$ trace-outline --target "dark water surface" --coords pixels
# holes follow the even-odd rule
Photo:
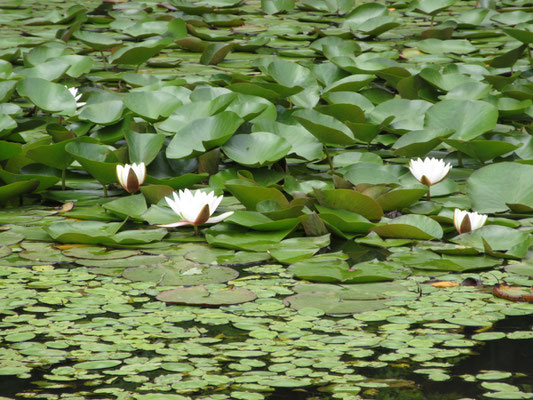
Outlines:
[[[430,381],[425,375],[414,373],[415,366],[408,368],[391,366],[383,368],[361,368],[356,371],[372,379],[393,379],[413,382],[417,384],[407,388],[364,388],[360,394],[364,398],[373,398],[379,400],[448,400],[466,398],[476,399],[481,398],[484,392],[479,381],[470,382],[459,377],[464,374],[475,375],[487,370],[512,372],[516,375],[504,382],[518,386],[524,391],[533,391],[533,339],[501,339],[489,341],[473,349],[473,355],[460,357],[460,360],[444,360],[456,364],[447,371],[453,378],[443,382]],[[57,389],[47,388],[39,388],[38,382],[44,383],[42,375],[49,372],[43,370],[33,372],[31,379],[25,379],[9,376],[0,376],[0,396],[16,398],[28,398],[16,395],[24,392],[45,393],[58,395],[78,392],[91,393],[91,387],[84,385],[81,381],[68,382],[69,386]],[[324,388],[314,386],[307,388],[280,388],[267,395],[268,400],[320,400],[331,399],[331,393],[324,392]],[[495,324],[492,330],[506,333],[518,330],[530,330],[533,325],[533,316],[521,316],[519,317],[509,317]],[[114,384],[111,386],[133,391],[136,385],[124,382],[124,384]],[[109,397],[106,395],[91,395],[85,394],[86,398],[96,399]],[[195,398],[196,394],[192,394],[190,398]]]

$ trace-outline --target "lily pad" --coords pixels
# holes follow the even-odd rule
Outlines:
[[[238,272],[228,267],[219,267],[199,264],[191,261],[167,261],[169,262],[151,266],[142,266],[127,269],[122,275],[126,278],[135,281],[150,282],[154,282],[162,286],[175,286],[182,285],[189,286],[202,284],[221,283],[229,281],[238,277]]]
[[[157,299],[169,303],[175,303],[197,305],[218,306],[222,305],[239,304],[255,300],[257,296],[249,290],[244,288],[234,287],[229,289],[215,290],[208,290],[203,286],[192,286],[194,287],[173,289],[162,292],[157,296]]]
[[[404,215],[394,219],[383,225],[377,226],[371,229],[381,237],[398,238],[406,238],[427,240],[428,239],[440,239],[443,235],[443,231],[441,227],[437,222],[430,218],[422,215],[416,215]]]

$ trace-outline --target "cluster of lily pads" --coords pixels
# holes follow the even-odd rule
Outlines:
[[[70,398],[92,391],[112,398],[159,399],[210,398],[260,399],[281,388],[307,388],[310,396],[347,399],[378,397],[390,386],[410,387],[411,377],[389,381],[363,371],[405,365],[406,371],[437,381],[452,379],[449,369],[456,360],[487,340],[509,339],[532,340],[532,331],[490,332],[490,325],[508,316],[532,314],[533,263],[529,260],[533,227],[533,79],[531,54],[533,13],[530,0],[386,0],[360,3],[353,0],[239,0],[50,2],[37,9],[30,0],[7,0],[0,3],[0,22],[7,27],[0,45],[0,303],[2,316],[0,375],[34,382],[37,390],[9,391],[12,396]],[[462,376],[492,398],[532,398],[531,389],[516,375],[490,370]]]

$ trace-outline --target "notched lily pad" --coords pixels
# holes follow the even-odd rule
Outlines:
[[[234,269],[227,267],[220,267],[203,265],[191,261],[183,260],[181,261],[168,261],[165,263],[130,268],[123,272],[123,277],[134,281],[151,282],[155,282],[159,285],[166,286],[182,285],[189,286],[202,284],[223,283],[229,281],[238,277],[239,273]]]
[[[203,285],[184,288],[173,289],[161,292],[156,298],[161,301],[169,303],[175,303],[196,305],[217,306],[222,305],[239,304],[255,300],[257,297],[254,293],[247,289],[243,288],[235,287],[219,290],[207,290]]]
[[[343,259],[321,259],[316,257],[311,259],[306,260],[293,264],[288,268],[288,272],[292,273],[297,278],[315,282],[336,283],[361,283],[387,281],[391,281],[395,279],[400,279],[408,275],[410,271],[404,268],[399,263],[387,262],[383,262],[375,260],[357,264],[351,267]]]
[[[356,313],[381,309],[387,307],[387,303],[394,294],[404,292],[408,289],[400,284],[392,283],[368,283],[370,284],[344,285],[308,284],[299,285],[295,287],[296,295],[290,296],[284,299],[284,303],[292,308],[299,310],[310,308],[321,310],[329,314],[350,313]]]

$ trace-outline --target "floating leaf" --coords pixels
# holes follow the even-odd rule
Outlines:
[[[353,212],[362,216],[370,220],[378,220],[383,216],[383,211],[377,202],[373,199],[356,191],[347,189],[321,190],[315,189],[314,192],[320,205],[333,209],[341,209]]]
[[[377,226],[371,229],[381,237],[400,238],[406,238],[426,240],[435,238],[439,239],[443,236],[443,231],[441,227],[437,222],[430,218],[422,215],[413,215],[404,215],[394,219],[383,225]]]
[[[20,95],[27,98],[38,107],[45,111],[67,115],[73,115],[76,110],[76,102],[73,96],[64,85],[57,84],[40,78],[26,78],[20,80],[17,85],[17,90]]]
[[[234,135],[222,148],[225,154],[234,161],[240,164],[253,167],[258,167],[271,164],[287,155],[291,148],[290,144],[284,139],[274,134],[267,132],[256,132],[249,134],[244,134]]]
[[[345,145],[355,144],[355,139],[351,130],[344,124],[331,116],[323,114],[313,110],[298,110],[291,115],[296,119],[312,134],[322,143],[326,144]]]
[[[208,265],[204,265],[189,261],[184,260],[182,261],[169,261],[165,263],[154,265],[148,265],[126,269],[123,274],[124,277],[133,281],[150,282],[154,282],[162,286],[175,286],[182,285],[189,286],[202,284],[223,283],[234,279],[238,277],[238,272],[228,267],[219,267]]]
[[[243,303],[255,300],[257,296],[249,290],[244,288],[234,287],[230,289],[215,290],[209,291],[203,286],[194,286],[192,287],[167,290],[157,295],[157,299],[168,303],[175,303],[201,305],[216,306],[222,305],[237,304]]]
[[[473,247],[478,250],[483,251],[490,255],[497,257],[512,258],[525,258],[529,244],[529,239],[526,233],[508,227],[496,225],[488,225],[467,233],[458,236],[450,241],[465,246]]]
[[[149,120],[155,121],[162,117],[166,118],[171,115],[176,108],[182,104],[180,100],[173,95],[164,91],[140,91],[136,92],[130,92],[125,96],[123,100],[126,107],[135,113]]]
[[[297,278],[315,282],[336,283],[362,283],[386,281],[390,281],[408,275],[409,271],[402,268],[401,264],[388,262],[371,261],[357,264],[350,268],[346,262],[341,260],[321,260],[316,258],[295,263],[288,268],[288,272],[292,273]]]
[[[438,129],[445,127],[456,131],[450,138],[463,140],[467,141],[475,138],[493,129],[496,125],[498,117],[498,110],[491,104],[483,101],[471,100],[444,100],[428,108],[426,114],[424,127]]]
[[[152,57],[160,52],[164,48],[168,46],[172,41],[172,39],[167,37],[168,38],[147,40],[143,42],[131,44],[120,48],[113,53],[109,58],[109,62],[113,64],[121,64],[138,65],[142,64]]]
[[[231,52],[233,48],[233,43],[210,43],[204,49],[200,59],[200,63],[206,65],[216,65],[223,61],[227,54]]]
[[[223,145],[232,136],[243,121],[237,114],[229,111],[225,111],[211,117],[201,118],[180,129],[168,145],[166,152],[167,158],[178,158],[193,157],[213,148]]]
[[[477,211],[483,213],[489,213],[500,212],[508,210],[511,204],[521,204],[529,207],[533,207],[533,188],[529,183],[533,178],[533,166],[506,162],[486,166],[474,172],[467,180],[467,194],[472,200],[472,207]]]
[[[504,284],[499,284],[494,286],[493,290],[493,294],[497,297],[516,302],[520,302],[533,303],[533,291],[529,288],[509,286]]]

